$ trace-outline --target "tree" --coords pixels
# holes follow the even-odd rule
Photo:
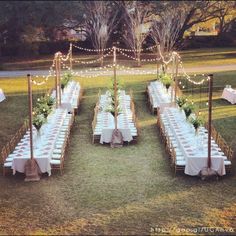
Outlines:
[[[65,21],[73,18],[76,16],[77,20],[81,18],[83,12],[81,8],[82,4],[81,1],[76,2],[72,0],[69,5],[68,2],[62,1],[0,1],[0,32],[5,32],[5,38],[6,36],[9,43],[15,42],[19,42],[28,37],[24,37],[30,34],[29,40],[33,34],[39,28],[44,32],[45,38],[50,40],[54,40],[54,28],[62,28]],[[77,10],[80,9],[80,11]]]
[[[184,21],[184,17],[180,9],[176,8],[167,8],[166,10],[161,12],[158,16],[153,22],[150,34],[155,43],[160,45],[161,52],[163,55],[168,53],[173,50],[175,44],[178,37],[180,31],[183,26]]]
[[[124,7],[125,21],[124,28],[124,32],[123,36],[126,44],[134,51],[134,55],[137,60],[138,66],[141,66],[141,61],[140,61],[142,45],[144,41],[149,33],[149,31],[151,20],[151,5],[144,2],[136,1],[125,1],[123,7]]]
[[[87,34],[90,38],[93,46],[95,49],[99,50],[100,57],[103,57],[104,49],[106,48],[107,44],[108,41],[112,33],[118,24],[120,20],[116,18],[119,12],[119,5],[117,2],[103,1],[86,1],[85,4],[85,10],[86,8],[85,17],[85,29]],[[101,65],[103,65],[103,58],[101,61]]]
[[[162,2],[157,2],[154,10],[154,14],[158,15],[162,15],[162,11],[166,12],[168,8],[169,9],[174,9],[178,12],[181,12],[181,16],[183,20],[183,24],[178,33],[178,38],[177,36],[176,42],[178,42],[178,44],[181,44],[185,32],[195,25],[215,18],[215,13],[219,11],[219,10],[214,8],[217,3],[217,1],[164,1]]]
[[[218,23],[218,35],[220,36],[224,33],[229,31],[231,27],[236,20],[236,8],[235,10],[236,5],[235,1],[217,1],[215,5],[214,6],[214,12],[212,15],[217,19]]]

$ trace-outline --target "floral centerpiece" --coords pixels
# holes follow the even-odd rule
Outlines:
[[[187,97],[183,96],[179,97],[176,99],[176,102],[180,109],[183,109],[181,108],[185,105],[183,104],[186,104],[188,100]]]
[[[193,103],[186,103],[183,105],[183,109],[185,113],[187,120],[191,114],[194,110],[195,108]]]
[[[165,86],[167,90],[167,93],[169,88],[173,82],[170,75],[166,74],[162,74],[160,78],[161,81]]]
[[[193,117],[190,119],[190,123],[194,126],[195,130],[196,135],[198,132],[199,127],[204,124],[204,121],[201,117],[197,116],[198,117]]]
[[[43,114],[34,114],[32,121],[32,122],[34,126],[37,130],[39,132],[40,129],[45,122],[46,124],[46,120]]]
[[[50,96],[51,95],[46,95],[46,96],[39,98],[38,98],[36,106],[39,106],[40,103],[40,105],[44,104],[47,104],[48,107],[52,108],[55,103],[55,99]]]
[[[64,74],[61,81],[61,88],[63,92],[64,90],[64,89],[72,78],[73,77],[71,73],[69,72],[65,73]]]
[[[50,113],[52,109],[53,108],[49,107],[46,103],[37,103],[36,108],[35,106],[34,113],[37,114],[43,114],[46,120],[47,117]]]

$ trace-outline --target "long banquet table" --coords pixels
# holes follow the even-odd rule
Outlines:
[[[165,107],[170,105],[171,103],[171,86],[168,90],[168,93],[164,85],[159,81],[153,81],[152,83],[151,81],[147,88],[148,89],[148,93],[150,100],[151,105],[153,109],[158,109],[160,108],[161,110]]]
[[[42,173],[48,173],[49,177],[51,174],[51,167],[50,162],[52,158],[53,152],[55,150],[57,141],[60,137],[60,132],[64,130],[69,131],[70,125],[72,122],[73,116],[69,113],[77,103],[80,91],[80,87],[78,83],[71,81],[65,89],[64,93],[62,95],[62,100],[64,105],[56,109],[54,108],[47,118],[47,122],[41,127],[39,136],[36,129],[33,126],[33,135],[34,157]],[[17,172],[25,173],[25,165],[26,161],[30,158],[30,135],[28,130],[20,141],[15,148],[15,150],[8,157],[8,159],[12,159],[12,164],[13,174]],[[53,96],[56,94],[52,94],[52,98]]]
[[[47,173],[51,176],[51,169],[50,162],[53,151],[55,147],[55,144],[59,134],[62,127],[63,122],[68,114],[66,109],[57,109],[48,116],[47,123],[42,126],[40,130],[41,134],[39,139],[37,132],[35,128],[33,128],[34,154],[34,157],[37,162],[41,172],[43,173]],[[17,171],[23,173],[25,172],[25,165],[26,161],[30,158],[30,147],[29,143],[30,139],[29,134],[28,130],[16,147],[14,152],[8,156],[13,158],[12,164],[13,174]]]
[[[63,93],[62,91],[61,103],[61,107],[66,109],[71,113],[73,112],[75,108],[78,108],[79,104],[79,98],[78,100],[81,90],[80,85],[78,82],[74,81],[70,81],[66,87],[65,86]],[[54,89],[51,96],[54,98],[56,97],[56,94]]]
[[[174,137],[177,143],[179,148],[183,155],[185,160],[185,174],[194,176],[199,174],[199,173],[203,168],[207,167],[208,148],[207,144],[208,136],[208,131],[203,127],[200,128],[198,136],[195,134],[195,130],[193,126],[188,122],[186,120],[184,113],[177,108],[165,108],[163,114],[161,114],[161,119],[164,125],[167,135]],[[225,162],[227,158],[212,138],[211,143],[211,161],[212,165],[211,168],[217,172],[221,176],[226,174],[225,169]]]
[[[232,104],[236,104],[236,90],[231,88],[224,88],[221,98],[226,99],[228,101]]]
[[[129,142],[133,140],[133,134],[137,135],[137,130],[135,124],[133,120],[133,116],[130,104],[131,104],[131,100],[130,96],[125,94],[125,91],[120,91],[119,94],[119,109],[120,111],[118,116],[117,117],[117,127],[121,132],[123,137],[123,141],[125,141]],[[99,109],[98,111],[95,130],[99,131],[101,135],[100,140],[100,144],[106,143],[110,143],[112,138],[112,133],[115,128],[115,119],[113,115],[109,112],[106,111],[107,107],[111,104],[111,99],[109,95],[109,92],[107,90],[106,94],[100,96],[99,104],[98,105]]]

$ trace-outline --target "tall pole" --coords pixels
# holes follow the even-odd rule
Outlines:
[[[72,61],[73,63],[72,55],[73,57],[72,52],[72,43],[70,43],[70,49],[69,47],[70,55],[70,70],[71,72],[73,68],[72,67]]]
[[[58,61],[57,59],[58,63],[58,82],[59,96],[59,106],[61,106],[61,54],[62,56],[61,52],[58,52]]]
[[[114,45],[113,50],[113,61],[114,77],[114,90],[115,106],[115,130],[117,130],[117,87],[116,72],[116,48]]]
[[[28,94],[29,110],[29,119],[30,135],[30,158],[32,161],[33,157],[33,137],[32,120],[32,92],[31,75],[29,74],[27,75],[28,81]]]
[[[157,81],[159,77],[158,78],[159,73],[158,60],[157,62],[157,66],[156,64],[157,68]],[[157,59],[158,57],[158,43],[157,45]]]
[[[212,97],[213,81],[213,74],[209,74],[208,76],[209,84],[209,91],[208,108],[208,168],[211,168],[211,132],[212,116]]]
[[[172,65],[172,79],[174,82],[175,75],[174,77],[175,69],[175,58],[173,58]],[[171,86],[171,104],[173,101],[173,86]],[[173,57],[173,52],[172,55]]]
[[[178,82],[178,57],[176,53],[175,54],[175,58],[174,56],[175,64],[175,78],[174,76],[175,80],[175,90],[174,97],[174,101],[176,101],[177,94]]]
[[[26,178],[25,176],[25,180],[26,182],[31,181],[39,181],[40,179],[39,173],[40,173],[38,165],[35,159],[34,160],[33,145],[33,137],[32,118],[32,84],[31,75],[29,74],[27,75],[28,81],[28,87],[29,113],[29,118],[30,136],[30,159],[27,160],[24,167]]]
[[[56,108],[58,108],[58,64],[57,53],[55,53],[55,85],[56,99]]]

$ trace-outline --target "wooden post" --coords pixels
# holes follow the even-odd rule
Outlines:
[[[72,43],[70,43],[70,50],[69,48],[70,52],[70,71],[74,70],[73,69],[72,67],[73,61],[72,55],[73,57],[72,52]]]
[[[208,108],[208,168],[211,168],[211,134],[212,118],[212,97],[213,81],[213,74],[209,74],[208,76],[209,84],[209,91]]]
[[[177,94],[178,82],[178,58],[176,53],[174,58],[175,62],[175,78],[174,76],[175,80],[175,88],[174,97],[174,101],[176,101]]]
[[[158,60],[157,63],[157,81],[159,77],[158,78],[159,73]],[[158,44],[157,46],[157,59],[158,57]]]
[[[33,140],[32,115],[32,93],[31,78],[30,74],[27,75],[28,81],[28,89],[29,107],[29,118],[30,136],[30,159],[27,160],[24,169],[25,167],[25,176],[26,174],[25,180],[26,182],[33,181],[38,181],[40,180],[40,176],[39,175],[40,171],[37,163],[35,159],[34,160],[33,144]]]
[[[29,117],[29,121],[30,133],[30,158],[32,161],[33,157],[33,132],[32,125],[33,127],[32,120],[32,92],[31,75],[29,74],[27,75],[28,81],[28,95],[29,109],[28,113]]]
[[[56,108],[58,108],[58,64],[57,53],[55,53],[55,58],[54,56],[55,60],[55,73],[56,71],[55,80],[55,85],[56,99]]]
[[[175,76],[174,75],[175,71],[174,73],[175,67],[175,58],[173,58],[172,65],[172,80],[174,81]],[[173,101],[173,91],[174,93],[173,88],[173,84],[171,87],[171,104]],[[172,55],[173,57],[173,54]]]
[[[58,82],[59,96],[59,106],[61,106],[61,54],[62,56],[61,52],[58,52]]]
[[[117,86],[116,71],[116,48],[114,45],[113,50],[113,61],[114,77],[114,90],[115,106],[115,130],[117,130]]]

